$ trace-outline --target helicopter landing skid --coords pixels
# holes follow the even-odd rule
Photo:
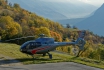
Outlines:
[[[48,53],[50,59],[52,59],[52,54]]]
[[[32,59],[35,59],[34,55],[30,55],[34,58]]]
[[[45,54],[44,52],[43,57],[46,56],[46,52]]]

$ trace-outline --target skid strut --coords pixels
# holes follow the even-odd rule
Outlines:
[[[50,59],[52,59],[52,54],[48,53]]]

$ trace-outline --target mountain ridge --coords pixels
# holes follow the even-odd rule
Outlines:
[[[80,22],[76,24],[77,27],[81,29],[85,29],[93,31],[94,33],[100,35],[100,36],[104,36],[104,34],[102,30],[104,30],[103,26],[104,26],[103,22],[104,24],[104,13],[103,15],[104,9],[104,4],[102,4],[101,7],[100,7],[95,11],[93,15],[87,18]]]
[[[89,14],[97,8],[95,6],[84,3],[83,5],[83,3],[77,4],[76,4],[69,2],[50,2],[53,0],[48,1],[42,0],[34,0],[36,1],[32,0],[30,1],[26,0],[28,1],[25,1],[21,0],[23,1],[19,0],[17,1],[13,0],[9,0],[9,2],[16,3],[20,4],[20,6],[30,11],[34,12],[40,16],[42,16],[46,18],[48,18],[54,20],[65,19],[79,17],[84,17],[84,16]]]

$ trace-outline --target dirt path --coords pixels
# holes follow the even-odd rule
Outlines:
[[[19,65],[23,65],[23,64],[19,62],[19,61],[7,56],[0,54],[0,66],[14,66]]]

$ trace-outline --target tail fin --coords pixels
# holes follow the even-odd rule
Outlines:
[[[76,45],[80,48],[78,49],[83,50],[84,49],[85,41],[84,39],[86,32],[85,30],[82,30],[79,35],[79,37],[76,42]]]

